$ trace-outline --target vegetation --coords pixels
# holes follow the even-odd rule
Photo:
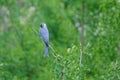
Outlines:
[[[0,0],[0,80],[120,80],[120,22],[120,0]],[[50,34],[50,46],[49,51],[50,57],[44,57],[44,45],[38,34],[35,33],[38,32],[40,23],[44,22],[47,24]]]

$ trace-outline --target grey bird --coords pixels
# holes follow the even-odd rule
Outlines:
[[[43,23],[40,25],[39,34],[40,35],[42,40],[43,40],[44,44],[45,44],[44,53],[45,56],[49,56],[48,50],[49,46],[49,32],[47,28],[47,25],[44,23]]]

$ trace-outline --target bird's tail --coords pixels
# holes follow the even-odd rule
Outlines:
[[[46,46],[45,47],[44,54],[45,56],[49,56],[48,49],[50,47]]]

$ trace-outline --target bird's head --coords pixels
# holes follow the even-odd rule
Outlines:
[[[41,28],[46,27],[46,24],[45,23],[41,23],[40,26]]]

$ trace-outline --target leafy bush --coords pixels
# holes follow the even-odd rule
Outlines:
[[[120,41],[120,26],[119,28],[120,22],[119,18],[120,16],[120,0],[102,0],[98,1],[94,0],[85,0],[85,5],[83,9],[83,2],[84,1],[76,0],[48,0],[35,0],[37,1],[29,0],[12,0],[14,1],[8,0],[1,0],[0,3],[0,80],[58,80],[120,80],[120,67],[119,63],[120,51],[119,45]],[[46,22],[50,33],[50,47],[49,49],[50,57],[44,57],[43,54],[44,47],[43,43],[39,37],[36,33],[39,29],[40,23]],[[84,48],[81,44],[82,35],[81,33],[83,25],[84,25]],[[86,10],[83,14],[82,10]],[[84,19],[84,24],[83,23]],[[82,57],[81,55],[82,52]]]

